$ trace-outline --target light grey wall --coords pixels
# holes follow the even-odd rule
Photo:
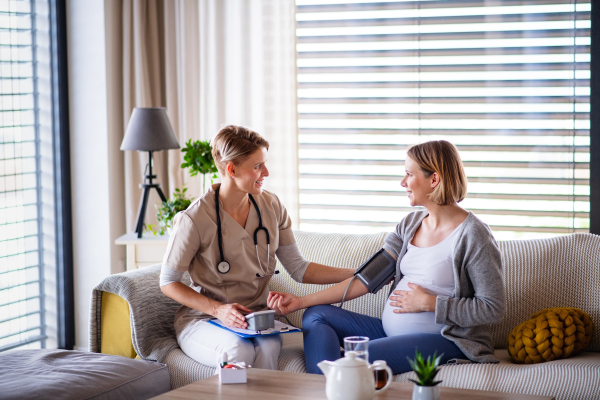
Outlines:
[[[115,42],[115,29],[120,29],[120,20],[105,17],[116,10],[116,2],[112,0],[69,0],[67,4],[67,13],[70,127],[74,269],[76,333],[76,349],[87,350],[90,300],[92,288],[108,275],[125,270],[125,248],[114,245],[114,240],[125,232],[123,154],[118,149],[121,140],[114,137],[115,130],[122,130],[122,115],[112,86],[119,80],[118,56],[108,55],[107,49],[114,50]]]

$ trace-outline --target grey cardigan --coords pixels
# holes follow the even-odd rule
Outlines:
[[[486,363],[499,363],[494,354],[489,324],[499,323],[505,314],[506,300],[502,274],[501,253],[489,227],[470,212],[459,232],[453,256],[453,263],[455,287],[454,292],[451,296],[437,296],[435,312],[435,323],[446,325],[441,330],[442,336],[454,342],[471,361]],[[403,278],[400,269],[400,263],[407,250],[408,244],[429,212],[425,210],[411,213],[398,224],[394,232],[387,236],[383,247],[397,257],[395,285]]]

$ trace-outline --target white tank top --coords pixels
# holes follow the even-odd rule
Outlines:
[[[431,295],[451,296],[454,291],[453,252],[458,234],[462,226],[462,222],[452,233],[441,242],[434,246],[425,248],[416,247],[409,242],[407,251],[401,261],[400,267],[403,277],[395,289],[409,291],[408,282],[420,285]],[[399,314],[392,312],[396,307],[391,306],[388,297],[382,316],[383,329],[388,337],[392,336],[417,333],[439,333],[444,325],[435,323],[435,312],[405,313]]]

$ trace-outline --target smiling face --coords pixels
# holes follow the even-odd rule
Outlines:
[[[245,160],[237,165],[230,163],[227,165],[227,169],[230,176],[235,176],[233,180],[235,184],[241,191],[255,195],[261,194],[263,189],[264,178],[268,177],[269,173],[266,164],[268,158],[267,155],[267,148],[261,147],[260,149],[256,150]]]
[[[401,182],[402,187],[406,188],[409,201],[411,206],[421,206],[426,204],[426,202],[430,201],[428,196],[437,185],[436,180],[437,176],[436,172],[430,175],[432,176],[426,177],[424,173],[419,167],[417,163],[409,157],[407,157],[405,163],[405,175]]]

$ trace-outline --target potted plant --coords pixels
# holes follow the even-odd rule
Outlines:
[[[443,354],[436,357],[437,353],[436,351],[433,356],[430,356],[425,360],[417,348],[414,360],[407,358],[413,370],[417,376],[417,380],[410,379],[415,385],[413,389],[412,400],[437,400],[440,398],[438,385],[442,381],[434,381],[435,377],[439,371],[439,363]]]
[[[218,171],[211,153],[212,147],[209,141],[194,141],[193,143],[191,139],[185,144],[185,147],[181,150],[184,154],[184,163],[181,164],[181,168],[188,168],[190,175],[195,177],[198,173],[202,175],[202,193],[206,192],[205,187],[206,175],[211,173],[211,185],[212,183],[212,179],[218,178],[216,174]]]
[[[158,230],[155,225],[148,225],[148,229],[155,235],[163,235],[167,232],[170,233],[173,219],[178,212],[187,209],[194,198],[186,198],[185,193],[188,189],[184,187],[182,190],[176,189],[172,197],[165,201],[159,206],[157,206],[157,212]]]

